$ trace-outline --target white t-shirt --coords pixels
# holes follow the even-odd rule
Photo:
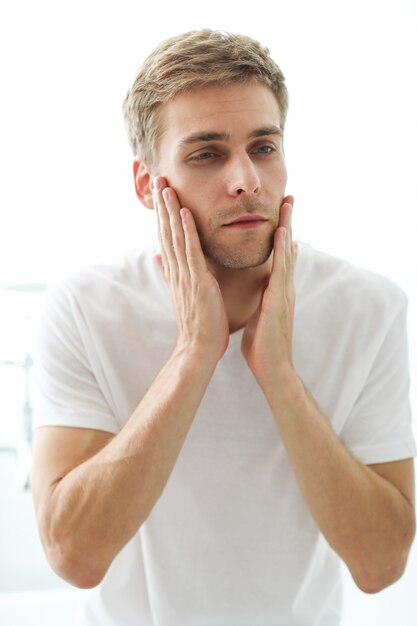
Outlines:
[[[301,495],[270,409],[240,351],[241,330],[231,335],[229,347],[217,367],[164,491],[142,527],[115,559],[101,585],[89,591],[78,624],[88,626],[337,626],[341,610],[341,581],[338,558],[321,535]],[[298,241],[298,257],[295,272],[296,304],[293,345],[294,368],[343,442],[363,463],[378,463],[413,457],[416,452],[412,434],[408,389],[409,382],[406,334],[406,297],[398,287],[385,278],[353,266]],[[172,352],[176,337],[176,326],[169,292],[149,250],[137,252],[114,264],[98,266],[75,273],[49,290],[36,363],[40,397],[37,402],[35,425],[59,425],[92,428],[118,433]]]

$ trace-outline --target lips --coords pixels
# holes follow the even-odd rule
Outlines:
[[[268,221],[263,216],[257,215],[247,215],[249,214],[242,216],[233,221],[226,224],[223,226],[230,226],[239,224],[252,223],[258,223]]]

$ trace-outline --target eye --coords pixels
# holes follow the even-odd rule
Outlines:
[[[212,152],[206,151],[193,156],[192,158],[191,156],[191,160],[200,161],[208,160],[212,158],[217,156],[216,153]]]
[[[256,148],[255,147],[255,151],[260,153],[261,154],[271,154],[276,151],[274,147],[266,145],[262,146],[260,146]]]

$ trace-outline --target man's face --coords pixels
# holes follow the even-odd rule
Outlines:
[[[158,147],[158,174],[166,178],[168,185],[176,191],[181,205],[191,210],[195,220],[203,251],[209,263],[218,267],[243,268],[259,266],[269,258],[273,247],[273,235],[278,225],[280,206],[284,196],[287,176],[282,146],[279,107],[271,89],[257,82],[224,86],[212,86],[197,88],[177,95],[162,108],[160,115],[162,134]]]

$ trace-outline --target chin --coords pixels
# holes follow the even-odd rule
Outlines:
[[[272,245],[264,246],[265,247],[260,246],[255,250],[241,249],[237,248],[231,249],[224,249],[219,247],[203,249],[206,258],[212,263],[219,267],[230,269],[246,269],[258,267],[264,264],[269,258],[273,249]]]

